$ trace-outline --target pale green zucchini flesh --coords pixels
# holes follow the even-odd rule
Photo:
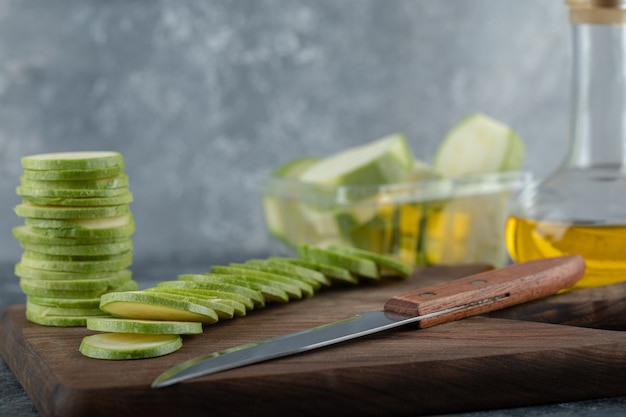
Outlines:
[[[180,335],[172,334],[143,334],[121,333],[101,333],[84,337],[78,350],[85,356],[98,359],[115,360],[126,360],[152,358],[165,355],[176,351],[182,347],[182,339]]]

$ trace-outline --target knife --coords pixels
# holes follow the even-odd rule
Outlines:
[[[570,255],[519,263],[469,276],[445,283],[417,290],[390,298],[384,305],[384,310],[362,313],[347,319],[215,352],[180,363],[162,373],[150,385],[154,388],[165,387],[189,379],[323,347],[378,332],[414,323],[421,329],[511,306],[550,295],[575,284],[583,276],[585,265],[583,258],[577,255]]]

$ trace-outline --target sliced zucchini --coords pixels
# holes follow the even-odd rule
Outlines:
[[[366,259],[356,257],[351,255],[343,254],[319,247],[304,244],[297,247],[298,257],[307,260],[333,265],[347,270],[360,277],[377,280],[380,278],[378,267],[373,261]]]
[[[39,305],[39,306],[56,307],[70,309],[88,309],[99,308],[100,301],[100,297],[83,299],[71,299],[55,298],[31,296],[27,296],[27,302]]]
[[[323,286],[322,281],[330,283],[324,275],[316,271],[283,263],[275,263],[273,264],[264,259],[252,259],[245,262],[245,267],[263,272],[275,274],[299,280],[307,284],[315,291],[319,290]],[[312,277],[311,274],[318,274],[321,280],[317,277]]]
[[[240,277],[246,280],[262,286],[275,288],[276,289],[285,292],[290,299],[302,299],[303,293],[300,287],[290,282],[285,282],[280,279],[274,279],[274,277],[268,277],[268,275],[254,270],[229,266],[217,265],[211,267],[211,272],[216,274],[229,275]]]
[[[524,157],[524,144],[514,131],[508,126],[481,113],[477,113],[469,116],[455,125],[442,141],[435,155],[433,166],[437,172],[447,177],[513,170],[521,169]]]
[[[182,347],[182,339],[180,335],[117,333],[100,333],[93,335],[84,337],[80,345],[79,350],[83,355],[91,358],[111,360],[126,360],[150,358],[161,356],[174,352]]]
[[[52,279],[34,278],[20,277],[20,284],[33,288],[39,288],[47,290],[52,290],[59,291],[63,290],[68,291],[99,291],[117,287],[131,280],[132,271],[124,270],[116,273],[112,273],[104,278],[80,279]]]
[[[51,261],[62,261],[69,262],[78,261],[82,262],[103,261],[111,261],[125,259],[129,256],[132,256],[132,251],[123,252],[119,254],[109,255],[84,256],[64,255],[59,255],[49,254],[38,252],[27,251],[23,253],[26,254],[33,259]]]
[[[33,284],[35,280],[26,280],[20,279],[20,286],[23,292],[29,297],[57,298],[62,299],[88,299],[100,297],[107,293],[117,291],[127,291],[136,290],[138,287],[138,283],[133,279],[116,286],[101,288],[97,288],[89,290],[61,289],[52,289],[45,286],[37,285]]]
[[[410,148],[403,134],[393,134],[361,146],[353,147],[323,159],[305,170],[299,177],[304,182],[319,184],[346,185],[370,185],[391,183],[399,181],[406,177],[413,168],[414,158]]]
[[[260,291],[250,288],[248,284],[233,284],[218,280],[199,280],[185,279],[185,274],[179,275],[178,280],[172,281],[162,281],[157,284],[157,288],[165,287],[166,288],[174,288],[188,290],[188,289],[197,290],[220,291],[236,294],[249,298],[253,303],[255,307],[261,307],[265,306],[265,299],[263,295]]]
[[[124,159],[122,153],[111,151],[87,151],[85,152],[60,152],[29,155],[21,158],[21,164],[24,169],[39,170],[88,170],[115,167],[124,167]]]
[[[107,178],[118,176],[122,173],[124,167],[120,166],[116,167],[110,167],[89,169],[47,170],[40,170],[24,169],[22,177],[27,181],[35,180],[38,181],[44,180],[46,181],[91,180]]]
[[[45,254],[40,254],[36,252],[24,251],[19,264],[24,267],[35,269],[60,272],[87,274],[119,271],[130,266],[133,260],[132,251],[125,252],[117,256],[111,256],[107,259],[93,261],[85,260],[87,261],[69,260],[71,261],[52,259],[46,259]]]
[[[41,318],[48,317],[64,317],[101,316],[105,313],[96,305],[95,307],[74,307],[70,308],[66,307],[56,307],[40,305],[30,300],[27,300],[26,307],[31,313]]]
[[[109,243],[113,243],[121,241],[127,241],[129,237],[128,236],[124,236],[117,238],[102,238],[98,239],[91,237],[83,237],[79,238],[75,237],[60,237],[52,236],[49,234],[42,234],[37,231],[40,229],[32,228],[31,226],[21,225],[13,228],[12,230],[14,238],[22,242],[26,242],[35,244],[52,245],[58,245],[62,246],[71,245],[77,245]]]
[[[120,285],[110,289],[109,292],[135,291],[139,288],[138,282],[132,279]]]
[[[125,189],[129,187],[128,174],[122,173],[119,175],[107,178],[87,180],[39,180],[27,179],[22,175],[20,178],[22,188],[23,187],[31,189],[46,190],[96,190],[119,189]]]
[[[24,197],[39,198],[63,198],[79,199],[102,198],[118,197],[128,194],[129,192],[127,188],[93,189],[82,189],[70,188],[66,189],[54,187],[39,188],[32,186],[17,186],[16,191],[17,195]]]
[[[176,294],[168,292],[162,292],[155,289],[151,291],[162,297],[200,305],[206,307],[215,311],[219,319],[230,319],[234,317],[234,308],[227,303],[224,303],[222,299],[209,299],[186,295]]]
[[[359,282],[357,278],[348,270],[344,268],[322,262],[314,261],[310,259],[305,259],[282,257],[270,257],[269,260],[277,260],[290,263],[315,270],[320,272],[332,281],[353,284],[358,284]]]
[[[133,195],[129,191],[121,195],[106,197],[86,197],[82,198],[64,197],[42,197],[22,195],[22,201],[32,204],[48,206],[58,206],[62,207],[66,206],[71,207],[78,207],[82,206],[86,207],[109,206],[128,204],[133,201]]]
[[[45,326],[58,327],[85,327],[87,318],[96,317],[94,316],[85,316],[81,315],[77,316],[41,316],[35,313],[28,309],[26,309],[25,315],[28,321],[41,325]],[[103,313],[102,317],[110,317]]]
[[[182,321],[196,321],[208,324],[212,324],[218,322],[218,315],[214,310],[197,304],[186,301],[173,299],[154,292],[138,291],[127,291],[123,292],[113,292],[102,295],[100,307],[103,311],[117,317],[123,318],[153,320]]]
[[[32,232],[42,235],[59,238],[90,239],[111,239],[131,236],[135,231],[135,225],[132,214],[126,215],[92,219],[60,220],[25,218],[24,225],[29,227]]]
[[[23,203],[15,206],[15,211],[18,216],[28,218],[51,219],[62,220],[73,219],[93,219],[120,216],[130,214],[130,207],[126,204],[111,206],[89,207],[72,207],[44,206],[27,203]]]
[[[410,265],[392,258],[392,257],[369,251],[357,248],[346,246],[331,245],[327,249],[343,254],[359,257],[370,260],[377,264],[380,269],[386,270],[393,274],[406,277],[410,275],[413,271],[413,267]]]
[[[246,263],[232,263],[227,267],[232,269],[234,273],[241,273],[266,279],[273,282],[277,282],[295,287],[300,291],[300,295],[293,298],[301,298],[305,296],[309,297],[314,295],[315,289],[311,284],[293,275],[287,275],[275,272],[265,271]]]
[[[268,284],[261,280],[241,275],[229,274],[207,273],[205,274],[183,274],[178,276],[178,280],[188,281],[192,281],[196,283],[206,284],[215,283],[220,283],[236,285],[255,290],[261,293],[265,301],[272,302],[289,302],[289,295],[281,289]]]
[[[180,335],[187,334],[201,334],[203,331],[202,323],[198,322],[165,321],[163,320],[142,320],[114,318],[92,318],[86,320],[86,327],[90,330],[105,332],[124,333],[151,334],[176,334]]]
[[[156,287],[146,289],[146,291],[153,291],[176,294],[183,295],[188,295],[194,297],[208,299],[220,299],[224,302],[230,301],[235,304],[231,304],[235,310],[235,314],[241,316],[245,315],[246,310],[254,310],[255,305],[252,299],[248,297],[231,291],[219,290],[212,290],[196,288],[177,288],[160,285]],[[193,284],[193,282],[188,283]]]
[[[223,298],[219,296],[210,296],[202,293],[201,290],[195,291],[174,288],[160,287],[154,287],[143,290],[151,292],[150,291],[178,297],[188,297],[191,301],[199,303],[212,309],[212,303],[215,303],[217,307],[215,309],[220,319],[245,316],[249,305],[254,306],[251,300],[247,299],[245,303],[235,300],[232,296],[232,294],[224,293],[225,297]]]
[[[275,270],[280,270],[286,273],[292,273],[303,278],[306,277],[311,280],[316,281],[322,286],[327,287],[331,285],[331,282],[325,274],[316,269],[295,264],[295,263],[286,261],[284,258],[276,257],[272,257],[262,260],[250,260],[249,263],[257,263],[268,266]]]
[[[40,280],[62,281],[62,280],[74,282],[98,280],[103,279],[109,279],[127,277],[129,280],[131,276],[131,271],[126,269],[119,269],[111,271],[81,272],[72,272],[33,268],[18,262],[15,266],[14,271],[15,275],[22,278]]]
[[[43,254],[71,256],[93,256],[116,255],[128,252],[133,249],[132,239],[128,238],[111,243],[81,244],[82,245],[54,245],[42,244],[20,241],[22,248],[28,251],[43,253]]]

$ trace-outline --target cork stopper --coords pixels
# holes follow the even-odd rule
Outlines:
[[[626,0],[565,0],[570,10],[570,19],[572,23],[581,24],[608,24],[621,25],[626,23]]]

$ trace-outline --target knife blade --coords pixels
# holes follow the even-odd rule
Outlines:
[[[569,255],[514,264],[392,297],[385,302],[383,310],[360,313],[347,319],[230,348],[191,359],[175,365],[158,376],[151,384],[151,388],[161,388],[194,378],[319,348],[375,333],[414,323],[421,329],[507,307],[551,295],[576,283],[584,274],[585,266],[583,258],[577,255]]]

